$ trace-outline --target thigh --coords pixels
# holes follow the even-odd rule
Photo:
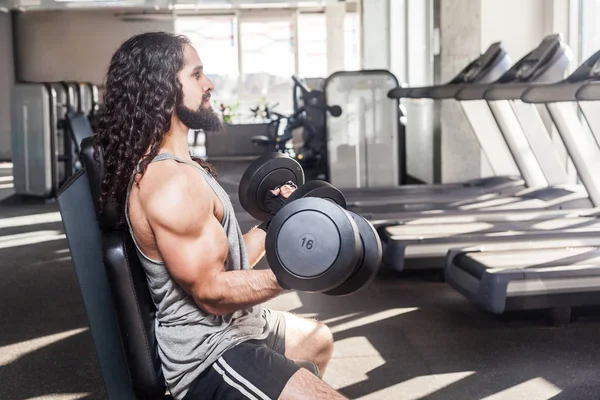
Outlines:
[[[186,400],[207,399],[258,399],[263,400],[278,399],[292,376],[301,368],[286,357],[263,344],[252,342],[245,342],[229,350],[198,378],[193,383],[185,397]]]
[[[347,399],[331,387],[314,375],[307,371],[301,369],[289,380],[280,396],[280,400],[314,399],[325,400],[344,400]]]
[[[268,336],[260,342],[277,352],[283,355],[286,355],[286,343],[287,321],[283,312],[274,310],[267,309],[263,309],[267,323],[267,328],[269,332]]]

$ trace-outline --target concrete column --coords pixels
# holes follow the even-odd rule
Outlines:
[[[437,68],[441,82],[447,82],[460,72],[469,62],[479,56],[481,49],[481,0],[456,0],[450,1],[436,0],[436,9],[438,15],[436,19],[439,24],[440,47],[439,64]],[[441,101],[440,114],[441,169],[441,182],[461,181],[479,177],[481,164],[480,147],[465,116],[457,102],[452,100]]]
[[[325,10],[327,37],[327,75],[330,75],[335,72],[345,70],[345,57],[344,28],[346,9],[346,3],[342,2],[338,2],[336,3],[328,3]]]
[[[12,39],[12,31],[11,14],[0,12],[0,161],[6,161],[11,159],[11,93],[14,82],[14,73]]]
[[[361,0],[362,22],[362,27],[361,31],[362,39],[362,51],[363,55],[362,60],[363,69],[390,69],[390,5],[390,0]]]

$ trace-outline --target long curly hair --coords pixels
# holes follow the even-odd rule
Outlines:
[[[100,163],[100,151],[102,156],[103,166],[102,188],[99,200],[99,209],[102,214],[110,202],[120,212],[120,219],[115,228],[122,228],[125,224],[124,209],[127,189],[136,167],[139,163],[139,175],[134,184],[139,185],[139,179],[145,172],[149,163],[158,154],[161,142],[171,126],[171,118],[176,108],[183,100],[182,86],[176,74],[184,67],[184,46],[191,43],[185,36],[162,32],[151,32],[135,36],[124,42],[112,57],[105,80],[105,91],[103,97],[103,110],[98,120],[98,129],[94,137],[95,160]],[[216,178],[216,171],[209,163],[196,157],[192,158]]]

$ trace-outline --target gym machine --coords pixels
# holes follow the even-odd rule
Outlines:
[[[12,108],[11,114],[14,187],[17,195],[28,196],[46,199],[54,198],[61,185],[79,168],[77,153],[81,139],[92,134],[89,117],[97,108],[97,89],[90,83],[57,82],[55,83],[18,83],[12,91]]]
[[[448,283],[482,309],[495,314],[516,310],[548,309],[554,325],[564,325],[570,323],[572,306],[600,305],[600,242],[598,238],[600,228],[595,220],[591,219],[588,223],[575,224],[562,232],[558,231],[552,239],[539,240],[536,235],[517,236],[511,240],[488,244],[479,243],[475,245],[453,249],[448,254],[445,275]],[[600,86],[597,81],[600,77],[600,52],[597,52],[566,80],[558,84],[528,88],[520,97],[525,104],[543,104],[548,110],[571,156],[581,180],[592,197],[596,197],[600,186],[600,179],[597,172],[600,168],[600,150],[597,139],[600,134],[596,109],[600,96]],[[587,131],[580,122],[574,102],[576,102],[592,132]],[[561,224],[566,225],[566,220],[558,220]]]
[[[492,84],[474,84],[465,84],[454,92],[454,97],[459,101],[478,141],[496,176],[467,184],[474,184],[475,188],[467,188],[454,184],[449,184],[449,190],[445,190],[443,185],[423,186],[405,194],[403,188],[398,189],[396,197],[388,196],[379,199],[375,198],[353,202],[349,199],[349,208],[372,219],[388,219],[401,218],[403,212],[410,211],[445,209],[481,210],[488,209],[558,208],[590,207],[590,203],[582,186],[548,185],[559,181],[554,177],[543,176],[551,169],[542,170],[538,156],[547,155],[542,161],[546,164],[555,150],[548,139],[543,140],[548,134],[543,126],[535,132],[524,133],[523,117],[527,112],[539,121],[540,117],[532,107],[515,114],[514,104],[504,101],[490,101],[483,96]],[[520,60],[493,84],[494,90],[512,90],[527,84],[556,83],[563,79],[571,52],[559,35],[550,35],[543,40],[538,47]],[[479,191],[476,186],[499,185],[491,189]],[[530,141],[534,134],[543,137],[536,142]],[[423,91],[416,91],[420,97]],[[553,171],[560,170],[558,165]]]
[[[366,190],[394,187],[406,183],[407,179],[405,162],[406,157],[404,127],[401,122],[400,104],[398,100],[388,98],[386,93],[399,87],[399,82],[391,72],[384,70],[337,71],[326,79],[324,90],[326,104],[338,106],[341,110],[341,116],[327,115],[325,127],[327,140],[326,152],[327,164],[327,180],[344,192],[352,203],[356,194]]]
[[[379,230],[385,248],[384,260],[387,265],[396,270],[442,268],[445,255],[450,248],[475,245],[482,241],[487,243],[509,239],[512,233],[525,240],[524,235],[540,235],[540,239],[553,235],[558,235],[572,228],[590,231],[598,229],[596,217],[597,210],[593,208],[598,206],[593,195],[596,185],[594,180],[586,179],[577,191],[564,186],[551,187],[527,191],[521,196],[510,196],[502,198],[491,198],[461,210],[445,211],[426,217],[412,218],[408,216],[399,224],[383,226]],[[572,138],[577,137],[576,141],[582,141],[590,152],[600,153],[597,144],[590,145],[591,140],[584,141],[585,135],[579,131],[581,124],[576,118],[569,124],[556,124],[557,128],[578,171],[587,172],[586,162],[578,154],[578,148],[570,144]],[[512,86],[512,96],[506,96],[508,90],[506,86],[498,85],[489,85],[479,88],[483,95],[496,98],[521,96],[525,99],[529,89],[551,88],[555,84],[517,85]],[[558,83],[561,87],[566,82],[571,85],[582,85],[588,80],[594,78],[589,74],[594,70],[591,66],[600,60],[600,51],[594,55],[566,80]],[[503,88],[504,94],[498,92],[498,88]]]

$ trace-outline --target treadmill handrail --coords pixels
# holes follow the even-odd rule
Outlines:
[[[495,42],[489,46],[485,53],[469,63],[460,73],[447,83],[440,85],[435,85],[410,88],[395,88],[388,92],[388,97],[396,99],[408,98],[417,99],[423,98],[434,99],[448,99],[453,98],[457,91],[467,84],[494,82],[502,77],[505,72],[509,70],[510,59],[502,47],[501,42]]]
[[[483,97],[484,99],[489,101],[512,100],[520,100],[523,94],[527,91],[533,87],[540,85],[546,85],[542,83],[510,83],[512,84],[496,85],[492,86],[484,92]]]
[[[555,102],[572,102],[577,101],[576,93],[586,84],[582,82],[571,83],[564,81],[553,84],[544,84],[531,86],[529,89],[525,90],[521,96],[521,100],[526,103],[537,104]]]
[[[539,96],[530,92],[525,92],[530,94],[527,98],[530,100],[534,97],[539,101],[531,102],[535,104],[540,103],[544,104],[549,112],[561,138],[572,160],[584,186],[595,206],[600,205],[600,176],[597,175],[597,171],[600,170],[600,149],[597,144],[593,145],[596,139],[590,140],[579,119],[576,110],[570,106],[569,102],[554,102],[540,101]],[[541,94],[542,88],[535,88],[530,91],[536,90]]]
[[[588,82],[582,85],[576,93],[575,96],[578,101],[596,101],[600,100],[600,81],[591,81],[593,82]]]

